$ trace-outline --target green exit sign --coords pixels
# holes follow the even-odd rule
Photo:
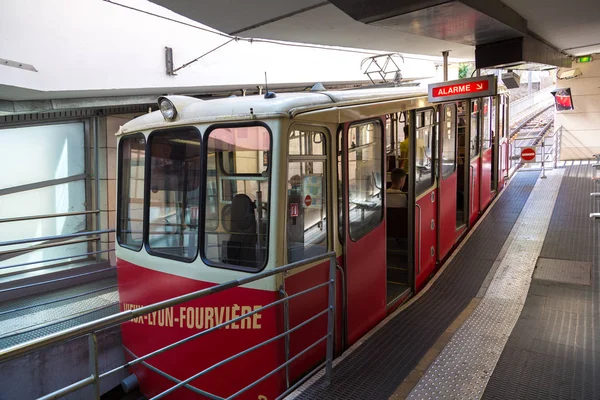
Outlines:
[[[576,60],[576,62],[580,63],[584,63],[591,62],[593,60],[591,54],[590,56],[586,56],[578,57]]]

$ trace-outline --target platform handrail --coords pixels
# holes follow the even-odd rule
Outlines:
[[[100,213],[100,210],[92,210],[88,211],[79,211],[62,213],[44,214],[40,215],[26,216],[16,217],[10,218],[0,219],[0,223],[4,223],[17,222],[32,220],[53,218],[73,216],[92,214]]]
[[[334,251],[251,275],[139,308],[127,310],[93,321],[4,349],[0,351],[0,363],[10,361],[52,345],[87,335],[90,345],[90,362],[91,370],[89,376],[47,395],[41,398],[57,398],[89,385],[95,385],[95,397],[99,398],[98,384],[102,378],[144,361],[151,357],[169,350],[182,344],[227,326],[276,305],[286,303],[290,300],[323,287],[328,287],[328,307],[292,328],[264,342],[258,344],[214,365],[187,379],[181,380],[163,375],[175,383],[173,387],[155,397],[159,398],[181,387],[199,390],[188,383],[207,372],[262,346],[285,337],[292,332],[326,314],[328,315],[326,334],[301,352],[261,378],[251,383],[230,398],[238,395],[290,364],[300,356],[326,340],[326,353],[325,362],[317,369],[302,379],[307,379],[324,366],[326,371],[325,382],[330,383],[332,373],[335,303],[336,255]],[[98,373],[98,354],[96,342],[96,333],[100,331],[160,310],[218,293],[269,277],[322,261],[329,259],[329,275],[326,281],[289,296],[280,299],[208,329],[204,330],[140,357],[104,373]],[[207,397],[218,399],[224,398],[202,391]]]
[[[115,229],[106,229],[104,230],[86,231],[69,234],[57,235],[52,236],[40,237],[21,239],[10,241],[0,242],[0,247],[14,245],[32,243],[53,240],[61,239],[74,238],[85,236],[101,234],[109,233],[113,233]]]

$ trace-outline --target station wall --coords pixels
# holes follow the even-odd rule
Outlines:
[[[600,54],[594,54],[592,63],[573,63],[573,68],[577,68],[581,71],[582,75],[576,78],[568,80],[557,80],[557,89],[570,87],[574,109],[566,111],[557,111],[555,115],[555,130],[562,126],[561,160],[572,160],[591,159],[592,155],[600,153]]]

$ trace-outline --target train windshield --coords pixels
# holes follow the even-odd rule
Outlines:
[[[194,127],[180,130],[159,131],[151,134],[149,138],[150,156],[150,184],[148,220],[148,247],[150,252],[155,254],[188,261],[194,259],[197,253],[198,233],[197,221],[199,197],[200,169],[200,134]]]
[[[207,165],[204,218],[204,235],[203,256],[210,265],[249,270],[260,270],[266,263],[269,208],[269,197],[270,153],[271,141],[270,132],[263,125],[253,126],[218,128],[209,131],[206,150],[207,154]]]

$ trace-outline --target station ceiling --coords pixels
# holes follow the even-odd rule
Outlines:
[[[600,52],[600,7],[597,0],[485,0],[367,0],[244,0],[150,0],[177,13],[230,35],[376,50],[438,56],[445,50],[451,50],[450,57],[475,59],[475,46],[527,36],[544,44],[556,51],[568,55],[578,55]]]

